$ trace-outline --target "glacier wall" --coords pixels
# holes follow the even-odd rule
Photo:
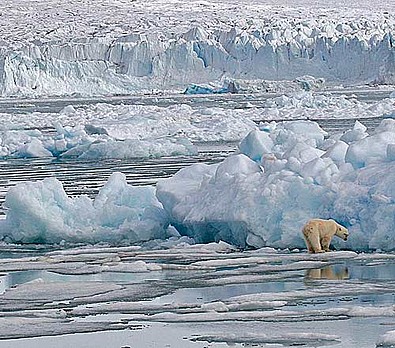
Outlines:
[[[182,90],[192,83],[216,83],[225,79],[264,80],[291,80],[304,75],[309,75],[339,84],[355,84],[366,83],[395,84],[395,25],[391,22],[373,22],[361,20],[355,23],[326,21],[315,23],[293,21],[289,19],[265,25],[251,25],[247,28],[239,27],[211,30],[198,26],[183,33],[160,36],[147,33],[124,35],[117,37],[98,37],[74,39],[66,42],[62,40],[43,42],[36,40],[17,46],[3,46],[0,50],[0,96],[44,96],[80,94],[91,95],[145,93],[167,90]]]

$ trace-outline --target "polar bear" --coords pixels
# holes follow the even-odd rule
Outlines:
[[[330,251],[329,247],[332,237],[335,235],[341,238],[346,241],[349,234],[348,229],[331,219],[330,220],[318,219],[310,219],[304,226],[302,230],[307,247],[309,253],[320,253]]]

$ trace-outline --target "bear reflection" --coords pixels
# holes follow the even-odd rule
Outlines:
[[[322,268],[318,269],[310,269],[306,271],[305,276],[308,279],[314,280],[315,279],[339,280],[342,280],[349,279],[349,275],[348,268],[346,267],[336,268],[332,266]]]

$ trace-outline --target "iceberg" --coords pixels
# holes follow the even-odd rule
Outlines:
[[[187,138],[177,137],[179,138],[144,140],[138,140],[128,139],[121,141],[96,141],[86,144],[76,146],[61,154],[61,158],[77,158],[83,160],[106,159],[150,158],[156,158],[168,156],[189,156],[198,154],[197,149]]]
[[[24,243],[97,242],[137,244],[156,239],[165,239],[169,237],[186,236],[199,243],[224,241],[240,248],[258,248],[267,247],[285,249],[305,249],[301,228],[307,220],[316,217],[334,219],[349,229],[350,237],[347,242],[333,240],[333,248],[338,249],[350,249],[356,251],[380,250],[395,251],[394,225],[395,207],[395,139],[395,119],[385,119],[369,134],[358,120],[351,130],[360,129],[366,136],[347,143],[341,140],[339,134],[328,136],[314,121],[289,121],[261,124],[259,129],[252,130],[240,144],[239,152],[229,156],[221,163],[209,164],[198,163],[182,169],[170,178],[160,180],[155,187],[135,187],[128,185],[122,173],[114,173],[94,199],[84,196],[69,198],[58,180],[51,178],[41,181],[18,184],[7,192],[5,203],[7,210],[6,218],[0,225],[0,234],[3,240]]]
[[[187,87],[185,91],[184,90],[184,94],[215,94],[234,93],[238,93],[239,88],[237,87],[235,82],[233,81],[226,81],[222,87],[206,86],[201,86],[193,84]]]
[[[243,248],[247,247],[304,248],[304,242],[300,232],[304,223],[313,217],[332,218],[348,228],[351,234],[348,243],[333,240],[334,247],[356,250],[395,250],[394,235],[395,191],[394,132],[395,120],[385,118],[372,134],[348,144],[343,141],[323,137],[324,133],[315,122],[299,121],[262,125],[262,130],[253,130],[240,144],[240,154],[232,155],[217,165],[197,165],[183,169],[170,178],[161,180],[157,185],[157,197],[169,215],[171,224],[182,234],[190,236],[198,242],[205,242],[223,240]],[[361,126],[357,123],[354,129]]]
[[[68,105],[58,113],[40,113],[14,114],[4,113],[0,114],[0,157],[15,158],[40,157],[78,157],[87,159],[116,158],[153,157],[196,154],[196,143],[207,142],[237,142],[243,140],[241,145],[242,152],[254,159],[260,156],[260,147],[272,147],[272,141],[268,134],[257,132],[250,133],[261,120],[314,119],[318,120],[328,118],[348,118],[395,117],[395,106],[391,97],[369,103],[342,95],[322,94],[307,92],[298,92],[262,100],[250,96],[247,103],[239,103],[243,108],[212,107],[200,105],[177,104],[178,100],[170,98],[169,106],[141,105],[115,105],[98,103],[84,107],[75,107]],[[357,121],[353,128],[342,134],[340,140],[348,144],[367,137],[366,127]],[[321,142],[326,133],[311,126],[309,130],[303,128],[308,126],[302,122],[300,131],[290,130],[297,135],[304,131],[315,134],[316,141]],[[255,154],[247,154],[245,147],[258,152]],[[261,125],[270,132],[272,124]],[[288,127],[299,127],[296,122]],[[253,147],[248,142],[258,142]],[[358,156],[350,151],[350,156]]]
[[[165,212],[155,196],[155,189],[149,186],[135,187],[127,184],[125,176],[121,173],[113,173],[96,197],[92,200],[86,196],[71,198],[67,196],[60,181],[54,178],[48,178],[38,182],[28,182],[19,184],[8,191],[6,198],[5,205],[8,209],[6,218],[0,226],[1,234],[4,240],[20,243],[47,243],[51,244],[64,243],[100,243],[121,244],[125,242],[130,243],[138,243],[159,238],[163,239],[168,236],[167,227],[168,220]]]
[[[197,154],[197,149],[194,144],[184,136],[178,135],[159,138],[133,139],[118,139],[108,135],[104,128],[102,133],[94,126],[88,124],[84,127],[80,126],[70,127],[64,127],[57,125],[56,133],[47,135],[38,130],[31,131],[17,130],[6,131],[0,134],[0,140],[2,140],[2,144],[0,144],[0,157],[15,158],[47,157],[66,158],[76,158],[84,160],[91,159],[111,159],[146,158],[155,158],[167,156],[189,156]]]

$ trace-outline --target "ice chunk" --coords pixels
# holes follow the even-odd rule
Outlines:
[[[391,118],[384,118],[380,123],[378,127],[376,127],[375,132],[375,133],[379,133],[387,131],[390,132],[395,132],[395,120]]]
[[[61,111],[61,115],[62,114],[68,115],[76,113],[76,110],[73,105],[67,105],[69,106],[65,106]]]
[[[64,158],[73,157],[77,157],[80,159],[107,159],[116,158],[120,159],[135,158],[155,158],[167,156],[193,155],[197,155],[197,148],[188,139],[179,137],[180,138],[149,140],[133,140],[129,139],[122,141],[97,141],[87,144],[83,144],[72,148],[61,155]]]
[[[273,145],[273,141],[270,137],[267,132],[257,130],[253,130],[242,140],[239,146],[240,151],[255,161],[259,161],[263,155],[271,152]]]
[[[192,85],[188,86],[184,92],[184,94],[217,94],[232,93],[236,93],[236,88],[233,82],[232,84],[228,84],[227,86],[222,87],[202,86],[196,85]]]
[[[323,158],[316,158],[305,164],[301,169],[300,174],[305,178],[309,178],[309,177],[313,178],[320,184],[322,184],[330,182],[332,178],[332,175],[337,174],[339,171],[336,165],[332,161],[331,159],[327,158],[321,159]]]
[[[355,168],[359,168],[363,167],[371,162],[379,162],[386,158],[387,154],[387,146],[390,144],[395,144],[395,132],[391,131],[383,131],[378,133],[377,133],[350,144],[347,150],[345,157],[345,161],[352,164]]]
[[[286,159],[294,158],[299,160],[298,161],[302,163],[306,163],[316,158],[318,158],[322,156],[324,152],[321,150],[309,145],[305,142],[299,141],[291,147],[284,153],[282,157]]]
[[[305,137],[309,140],[315,140],[316,145],[321,145],[323,141],[325,136],[327,136],[327,132],[322,129],[316,122],[308,121],[300,120],[302,121],[287,122],[283,125],[285,129],[293,133],[297,136],[301,137]]]
[[[33,138],[29,143],[21,147],[18,151],[18,157],[52,157],[52,153],[46,149],[45,148],[43,144],[39,139],[35,138]]]
[[[332,159],[336,164],[340,164],[345,162],[345,156],[348,148],[348,144],[340,140],[336,142],[331,146],[330,146],[322,156],[324,158],[328,157]]]
[[[269,135],[276,153],[263,155],[261,162],[265,171],[259,170],[259,166],[255,167],[241,155],[229,157],[220,165],[204,167],[204,172],[193,173],[197,167],[184,168],[181,175],[176,175],[170,179],[162,180],[157,187],[157,196],[168,212],[172,223],[180,233],[190,236],[201,242],[221,240],[243,247],[250,245],[256,247],[305,248],[300,232],[304,222],[314,217],[333,218],[350,229],[350,237],[347,243],[335,239],[331,242],[336,249],[343,246],[357,250],[395,250],[393,231],[395,208],[395,162],[391,161],[393,132],[388,130],[390,122],[384,122],[372,135],[347,145],[344,141],[337,141],[334,146],[325,152],[313,146],[308,134],[296,134],[289,129],[298,129],[291,126],[272,125]],[[351,162],[354,166],[344,162],[343,157],[347,152],[346,161],[350,159],[350,154],[358,152],[348,150],[353,147],[359,150],[364,163],[361,169],[356,160]],[[251,154],[255,149],[251,146]],[[284,158],[278,159],[278,154]],[[285,129],[290,130],[285,134]]]
[[[215,173],[217,165],[210,165],[198,163],[182,169],[170,178],[165,180],[159,180],[157,184],[157,190],[156,194],[162,202],[166,202],[164,208],[170,213],[173,211],[174,207],[183,196],[188,196],[195,191],[199,189],[200,184],[202,181],[210,179]],[[166,190],[161,190],[160,188],[164,183],[166,186]]]
[[[388,144],[386,154],[387,152],[387,159],[390,161],[395,161],[395,144]]]
[[[367,129],[367,127],[365,126],[357,120],[354,125],[353,129],[346,132],[341,136],[340,140],[341,140],[348,144],[362,139],[368,136]]]
[[[82,241],[92,243],[103,241],[116,244],[125,241],[132,243],[166,237],[167,220],[166,215],[156,198],[153,187],[134,187],[127,184],[125,176],[120,173],[114,173],[94,200],[84,196],[69,198],[66,194],[61,184],[56,178],[48,178],[41,181],[18,184],[7,192],[5,204],[8,210],[5,223],[1,231],[1,235],[11,241],[25,243],[57,243],[64,241],[73,243]]]
[[[219,164],[217,168],[214,176],[215,180],[226,180],[231,177],[243,175],[248,176],[262,171],[258,164],[246,156],[242,154],[239,155],[230,156],[223,161],[223,162]]]

